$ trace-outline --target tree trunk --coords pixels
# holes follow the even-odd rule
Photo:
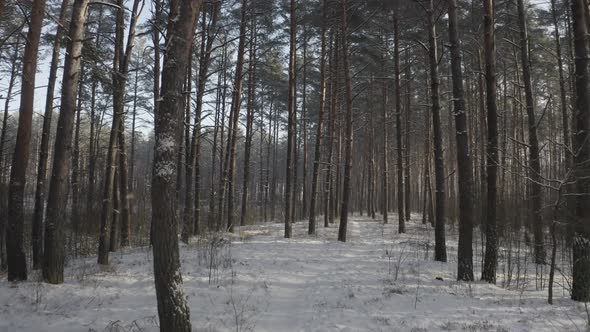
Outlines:
[[[473,281],[473,252],[472,248],[473,230],[473,206],[472,197],[473,177],[471,168],[472,166],[469,150],[467,127],[467,118],[464,98],[462,64],[459,35],[458,30],[457,7],[457,0],[447,0],[449,20],[449,35],[454,106],[453,113],[455,120],[455,124],[457,148],[457,164],[459,181],[459,233],[458,256],[458,272],[457,279],[464,281]]]
[[[296,31],[297,27],[296,22],[296,0],[290,0],[290,41],[289,64],[288,113],[288,135],[286,165],[285,199],[284,238],[291,238],[292,234],[292,221],[291,217],[292,193],[293,161],[293,157],[295,145],[295,128],[296,106],[295,102],[296,88],[295,76],[296,66]]]
[[[584,0],[571,0],[573,23],[575,58],[576,95],[575,102],[575,117],[576,133],[574,137],[574,174],[577,192],[575,214],[575,231],[573,243],[573,277],[571,298],[576,301],[585,302],[590,301],[590,194],[590,162],[590,80],[588,31],[586,19],[583,15],[582,6],[586,6]]]
[[[233,233],[234,227],[234,194],[235,174],[236,154],[237,136],[239,115],[241,107],[241,100],[243,80],[243,71],[245,47],[245,37],[247,18],[247,14],[248,0],[242,0],[240,34],[238,50],[238,56],[235,74],[234,89],[232,97],[232,104],[230,114],[230,127],[228,131],[228,140],[224,164],[223,187],[227,189],[227,230]],[[222,198],[224,197],[222,191]]]
[[[220,123],[219,153],[219,195],[219,199],[217,213],[217,217],[215,228],[217,232],[221,231],[223,218],[223,204],[225,188],[225,182],[223,178],[224,171],[223,167],[224,161],[224,134],[226,111],[225,112],[227,89],[227,71],[228,56],[226,38],[223,39],[223,44],[221,65],[223,88],[221,88],[221,106]],[[210,214],[210,218],[213,223],[214,220],[214,209],[211,209]]]
[[[65,253],[64,221],[66,210],[66,200],[69,168],[70,168],[72,144],[72,133],[76,108],[77,87],[81,75],[81,61],[87,11],[89,0],[75,0],[73,6],[69,32],[69,39],[65,61],[60,104],[60,111],[57,125],[59,129],[56,136],[52,173],[46,211],[45,234],[43,265],[43,277],[45,281],[55,284],[63,283],[63,272]]]
[[[307,27],[305,25],[303,35],[303,60],[302,95],[302,127],[301,129],[303,144],[302,176],[302,195],[301,218],[305,218],[307,214],[308,181],[308,124],[307,101],[307,52],[308,42]]]
[[[183,222],[181,233],[181,241],[188,244],[190,236],[194,234],[194,209],[195,205],[193,201],[194,185],[193,177],[194,175],[194,167],[193,156],[196,156],[195,150],[192,146],[190,130],[191,126],[191,100],[192,88],[193,46],[191,45],[187,61],[188,65],[187,71],[185,74],[184,89],[184,108],[185,112],[184,121],[184,135],[185,149],[186,153],[184,166],[186,186],[185,184],[184,201]],[[200,120],[195,115],[193,134],[194,134],[193,141],[197,136],[197,125],[200,129]],[[206,38],[204,29],[202,32],[202,40]],[[202,10],[203,15],[206,16],[206,11]],[[179,167],[179,172],[182,173],[182,167]],[[179,161],[179,166],[184,165]],[[202,20],[206,20],[205,16]],[[177,188],[179,188],[178,181]]]
[[[49,142],[51,134],[51,124],[53,112],[53,104],[59,59],[62,39],[65,31],[62,27],[65,23],[67,10],[69,5],[70,0],[63,0],[62,3],[59,16],[59,23],[55,36],[50,67],[45,104],[45,108],[41,138],[37,177],[37,181],[35,195],[35,201],[32,228],[32,239],[33,269],[40,269],[43,246],[42,236],[43,232],[43,222],[45,201],[48,159],[49,155]]]
[[[316,130],[313,171],[312,177],[311,192],[309,211],[309,217],[308,234],[312,235],[316,234],[316,205],[321,156],[322,138],[323,122],[326,98],[326,33],[328,0],[323,0],[322,21],[321,39],[320,60],[320,100],[317,126]]]
[[[255,113],[256,73],[256,19],[254,16],[251,18],[250,33],[249,68],[248,71],[248,96],[246,122],[246,133],[244,151],[243,180],[241,206],[240,226],[245,226],[247,218],[248,193],[250,178],[250,170],[251,154],[253,135],[253,126]],[[252,0],[251,6],[253,6],[253,2]]]
[[[326,143],[328,151],[328,164],[326,172],[324,202],[325,200],[324,219],[324,227],[328,227],[331,222],[332,224],[334,219],[333,215],[334,207],[333,193],[334,189],[333,172],[333,168],[334,160],[333,156],[334,144],[334,136],[335,120],[338,100],[337,95],[338,80],[339,62],[339,41],[338,32],[334,38],[331,32],[331,46],[330,75],[330,105],[329,122],[326,134],[328,139]]]
[[[556,53],[559,76],[560,100],[561,115],[563,134],[563,138],[565,161],[565,174],[573,167],[573,155],[571,149],[571,134],[569,128],[569,121],[567,99],[565,75],[564,76],[563,60],[560,37],[560,33],[556,5],[556,0],[551,0],[551,9],[555,40],[555,49]],[[574,209],[575,203],[574,197],[567,197],[565,201],[566,210]],[[573,186],[569,185],[565,188],[569,191],[575,191],[575,188],[570,188]],[[565,217],[570,221],[571,217]]]
[[[409,221],[411,218],[411,149],[411,115],[412,89],[412,73],[409,49],[406,49],[406,75],[405,73],[406,81],[406,98],[404,126],[405,134],[405,146],[404,144],[405,164],[404,166],[405,170],[404,179],[405,183],[404,190],[404,198],[405,196],[404,205],[405,219]]]
[[[196,19],[203,1],[181,0],[179,15],[170,17],[171,30],[168,31],[168,45],[163,67],[162,78],[161,103],[156,117],[154,157],[152,183],[152,205],[154,272],[160,331],[191,331],[191,326],[189,310],[183,290],[178,245],[178,222],[176,214],[175,183],[177,169],[175,161],[180,143],[180,134],[182,126],[182,91],[191,44],[194,34]]]
[[[94,216],[96,169],[96,164],[98,151],[97,146],[99,141],[96,132],[100,132],[100,128],[97,130],[95,111],[96,113],[96,97],[98,85],[98,81],[93,75],[92,80],[90,114],[90,130],[88,168],[88,190],[86,206],[86,216]],[[101,22],[103,15],[103,7],[99,7],[98,24]],[[99,49],[100,34],[97,33],[95,40],[95,47]]]
[[[122,7],[118,9],[117,13],[115,35],[115,44],[112,79],[113,87],[113,110],[112,121],[107,154],[105,176],[103,182],[103,195],[101,213],[101,219],[99,235],[98,258],[98,264],[105,265],[109,265],[109,248],[111,248],[109,241],[113,241],[116,239],[109,239],[109,228],[116,225],[111,225],[112,221],[113,197],[114,190],[117,154],[118,135],[120,130],[124,106],[124,88],[122,85],[123,78],[120,76],[121,72],[121,59],[123,55],[124,16],[123,1],[119,0],[118,5]]]
[[[217,90],[215,110],[215,119],[213,133],[213,139],[211,153],[211,182],[210,186],[208,219],[207,223],[210,231],[215,230],[215,211],[216,193],[215,188],[216,184],[215,179],[215,175],[217,167],[217,157],[219,129],[222,115],[220,114],[222,109],[221,102],[221,98],[223,89],[221,85],[225,80],[221,77],[225,78],[225,70],[223,70],[223,75],[218,75],[217,86]],[[221,67],[222,69],[225,62],[225,51],[222,52]],[[219,146],[223,146],[222,140],[220,140]]]
[[[119,184],[120,174],[119,170],[115,168],[114,180],[113,182],[112,205],[111,218],[110,237],[108,252],[116,252],[119,248],[120,227],[121,223],[120,212],[120,204],[121,202],[120,197]],[[117,153],[115,163],[116,165],[119,159],[119,154]],[[117,152],[118,150],[118,142],[117,144]]]
[[[121,225],[120,230],[120,244],[122,247],[126,247],[130,245],[131,228],[131,216],[128,183],[129,185],[127,148],[125,135],[124,114],[119,126],[118,143],[118,174],[119,182],[118,186],[119,198],[119,217]]]
[[[27,34],[22,64],[22,85],[20,93],[20,104],[18,125],[15,149],[12,162],[9,190],[8,205],[8,220],[6,232],[8,267],[8,281],[27,280],[27,275],[26,255],[24,249],[24,235],[23,231],[24,223],[24,196],[27,179],[26,173],[30,154],[31,131],[33,114],[35,87],[35,80],[37,68],[39,45],[46,0],[33,0],[29,21],[29,30]]]
[[[440,83],[438,69],[438,57],[437,36],[434,13],[434,0],[429,0],[428,14],[429,56],[430,73],[432,118],[434,151],[435,191],[435,261],[447,262],[445,226],[446,221],[445,208],[445,174],[443,144],[444,139],[442,129],[440,114],[441,109],[440,102],[439,87]]]
[[[382,148],[382,195],[381,210],[384,225],[388,223],[389,197],[389,183],[388,178],[389,174],[388,165],[388,144],[389,146],[388,135],[388,96],[387,81],[383,79],[382,86],[382,132],[383,139]],[[385,60],[386,62],[385,53],[382,56],[382,72],[385,72]],[[387,48],[386,41],[385,44],[385,48]]]
[[[497,96],[496,86],[497,82],[496,76],[495,17],[495,0],[484,0],[484,40],[485,62],[486,95],[487,113],[487,141],[486,158],[487,188],[486,221],[485,232],[486,240],[485,257],[482,274],[482,280],[495,284],[496,280],[496,270],[498,257],[498,239],[496,225],[497,193],[498,146],[498,121],[496,100]]]
[[[397,165],[397,198],[398,220],[398,233],[405,233],[404,195],[404,183],[403,160],[402,133],[401,112],[402,114],[401,93],[399,47],[400,40],[398,9],[399,4],[396,0],[396,7],[394,10],[393,25],[394,23],[394,65],[396,105],[395,103],[396,125]]]
[[[75,119],[74,135],[72,160],[71,169],[71,192],[72,202],[71,223],[73,238],[69,240],[75,244],[77,240],[80,218],[80,209],[81,211],[80,202],[80,132],[81,118],[82,98],[85,69],[84,63],[81,63],[80,76],[78,91],[78,95]],[[78,254],[76,250],[74,254]]]
[[[539,144],[537,136],[537,126],[534,103],[533,89],[531,79],[529,52],[529,46],[526,16],[523,0],[517,0],[518,11],[521,57],[523,76],[528,124],[528,134],[530,175],[531,181],[530,199],[532,203],[532,212],[533,216],[532,225],[534,232],[534,252],[536,264],[545,264],[545,252],[543,236],[542,191],[542,186],[541,169],[539,151]]]
[[[342,0],[342,49],[346,95],[346,137],[344,174],[342,200],[340,214],[340,222],[338,236],[338,241],[346,242],[350,195],[351,189],[351,179],[353,150],[353,105],[352,86],[350,74],[350,69],[348,43],[347,14],[347,0]]]
[[[7,194],[5,186],[4,160],[4,150],[6,139],[8,120],[8,112],[12,94],[19,68],[17,60],[18,60],[19,50],[19,37],[17,37],[17,42],[14,47],[14,52],[11,61],[11,71],[4,108],[3,116],[2,129],[0,139],[0,170],[0,186],[1,184],[0,193],[0,270],[4,272],[7,268],[6,235],[7,212]]]

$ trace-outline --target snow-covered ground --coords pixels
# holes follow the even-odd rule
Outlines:
[[[238,229],[232,241],[203,239],[181,248],[184,288],[189,300],[194,331],[492,331],[581,331],[587,330],[585,306],[569,301],[567,292],[556,290],[555,305],[546,304],[546,290],[535,290],[534,274],[521,282],[522,287],[507,289],[479,282],[463,283],[455,282],[456,260],[456,236],[449,230],[448,250],[449,264],[432,262],[433,238],[432,228],[420,224],[418,216],[409,223],[407,234],[397,235],[397,220],[385,225],[358,215],[349,220],[349,243],[336,242],[336,226],[325,229],[320,224],[318,237],[307,236],[307,223],[299,222],[294,225],[294,239],[283,239],[283,226],[279,224],[265,224]],[[56,286],[33,281],[15,284],[8,283],[3,275],[0,284],[0,331],[157,331],[157,313],[153,281],[151,249],[147,248],[125,250],[111,256],[111,266],[101,269],[95,263],[95,257],[69,262],[65,284]]]

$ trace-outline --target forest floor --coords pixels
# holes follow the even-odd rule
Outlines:
[[[519,272],[517,285],[505,288],[480,282],[466,283],[456,281],[456,229],[448,229],[448,245],[449,263],[432,262],[434,234],[432,228],[421,224],[419,216],[415,214],[408,225],[408,234],[397,235],[397,220],[392,219],[388,226],[364,217],[355,216],[349,219],[348,243],[336,242],[337,226],[326,228],[319,224],[317,236],[307,236],[307,222],[294,223],[294,239],[283,239],[283,224],[265,224],[239,228],[231,239],[205,238],[181,247],[184,288],[190,304],[193,331],[508,331],[587,331],[586,307],[570,300],[561,286],[556,289],[555,305],[547,305],[545,289],[536,290],[541,282],[532,265],[532,272]],[[111,255],[111,266],[99,269],[93,257],[75,259],[68,262],[65,284],[55,286],[35,281],[14,284],[7,282],[4,276],[0,282],[0,331],[56,331],[157,331],[157,314],[153,276],[152,256],[150,248],[133,248]],[[475,255],[476,279],[480,279],[479,256]],[[505,276],[499,268],[499,286]],[[520,270],[531,270],[524,262]],[[478,255],[481,249],[476,246],[474,250]]]

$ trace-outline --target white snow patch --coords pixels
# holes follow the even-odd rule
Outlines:
[[[557,287],[553,306],[546,304],[546,290],[535,290],[535,267],[530,265],[531,272],[520,289],[506,289],[480,282],[468,283],[456,282],[456,229],[448,229],[448,264],[432,262],[433,229],[420,224],[421,217],[415,216],[407,225],[407,234],[397,234],[397,221],[393,218],[387,226],[363,217],[350,217],[349,222],[349,243],[336,242],[337,227],[318,227],[318,236],[307,236],[307,223],[299,222],[293,225],[293,239],[283,239],[283,224],[266,224],[237,228],[232,241],[197,239],[195,243],[181,246],[182,277],[184,293],[188,298],[193,329],[197,331],[393,331],[571,331],[584,330],[586,325],[584,307],[568,299],[568,294]],[[151,248],[135,248],[113,255],[110,268],[102,269],[96,265],[94,257],[73,260],[66,268],[65,284],[51,285],[32,281],[14,284],[6,282],[6,276],[0,276],[0,331],[44,331],[51,332],[88,331],[158,331]],[[477,255],[474,259],[476,276],[481,271]],[[500,267],[498,278],[501,285],[502,272]],[[482,247],[474,246],[474,254]],[[397,268],[397,280],[392,272]],[[38,280],[35,273],[30,280]]]

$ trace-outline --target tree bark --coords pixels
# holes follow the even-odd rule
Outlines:
[[[496,86],[497,82],[496,75],[495,18],[495,0],[484,0],[484,41],[485,63],[486,96],[487,114],[487,145],[486,162],[487,184],[486,224],[485,229],[486,242],[485,255],[482,276],[482,280],[495,284],[496,280],[496,270],[498,257],[498,239],[496,223],[497,195],[498,144],[498,121],[496,100],[497,96]]]
[[[347,8],[347,4],[348,0],[342,0],[342,46],[343,66],[345,82],[346,96],[346,126],[345,159],[343,185],[342,200],[340,214],[340,222],[338,236],[338,241],[346,242],[347,232],[347,227],[351,186],[352,161],[353,155],[353,105],[352,86],[350,74],[349,52],[348,45]]]
[[[388,144],[389,146],[388,135],[388,96],[387,81],[383,79],[382,86],[382,134],[383,138],[382,149],[382,189],[382,197],[381,210],[384,225],[388,223],[389,197],[389,183],[388,179],[389,173],[388,166]],[[382,56],[382,72],[385,72],[385,65],[386,59],[384,53]],[[387,47],[386,43],[384,40],[385,47]]]
[[[19,37],[17,37],[17,42],[14,47],[14,52],[11,59],[11,71],[4,108],[3,117],[2,128],[0,136],[0,167],[3,171],[0,171],[0,184],[3,186],[0,189],[0,270],[4,272],[7,268],[6,235],[7,213],[7,193],[4,186],[5,182],[4,165],[4,153],[3,153],[6,141],[7,128],[8,124],[8,112],[14,86],[19,68],[18,61],[17,63],[19,52]]]
[[[321,39],[320,60],[320,88],[318,120],[316,130],[314,157],[309,212],[309,217],[308,234],[312,235],[316,234],[316,205],[321,156],[323,122],[326,98],[326,44],[327,16],[328,0],[323,0],[322,21]]]
[[[222,55],[223,86],[221,100],[221,109],[220,142],[219,144],[220,148],[219,157],[220,161],[219,180],[219,199],[217,213],[216,231],[221,231],[223,227],[224,215],[225,194],[227,185],[227,180],[224,174],[227,172],[225,163],[227,159],[225,156],[224,140],[225,128],[227,87],[228,87],[227,81],[228,77],[227,73],[228,61],[229,58],[227,48],[226,38],[224,38],[224,44]],[[230,117],[228,121],[230,125],[227,132],[231,131],[232,115],[230,111]],[[227,145],[229,145],[229,137],[232,136],[228,134],[228,140]]]
[[[125,124],[124,126],[125,119],[124,114],[119,126],[118,143],[118,178],[119,182],[118,186],[119,198],[119,216],[121,225],[120,230],[120,245],[127,248],[130,244],[131,230],[131,214],[129,194],[129,181],[127,149],[125,129]]]
[[[588,33],[588,24],[581,8],[586,5],[584,0],[571,0],[574,39],[576,91],[575,104],[575,120],[576,132],[574,136],[574,176],[577,191],[575,213],[575,221],[573,247],[573,277],[571,298],[576,301],[585,302],[590,301],[590,194],[590,148],[590,69]]]
[[[469,150],[467,127],[467,120],[465,104],[463,84],[462,61],[458,28],[457,9],[457,0],[447,0],[449,20],[449,33],[454,107],[453,108],[453,115],[455,119],[456,138],[457,146],[457,157],[459,196],[459,233],[458,256],[458,270],[457,279],[464,281],[473,281],[473,251],[472,247],[473,233],[473,206],[472,197],[473,177],[471,168],[472,166]]]
[[[434,0],[429,0],[428,14],[429,58],[430,72],[432,119],[433,132],[434,154],[435,188],[435,261],[447,262],[445,226],[446,221],[445,208],[445,174],[443,144],[444,137],[443,136],[440,115],[441,108],[439,90],[440,83],[438,69],[437,35],[436,30],[434,12]]]
[[[563,134],[563,138],[565,161],[566,174],[573,165],[573,155],[571,149],[571,137],[568,112],[566,85],[563,64],[563,58],[560,38],[560,34],[556,4],[556,0],[551,0],[551,9],[555,41],[555,48],[558,68],[559,78],[560,100],[561,115]],[[572,209],[575,205],[574,197],[566,197],[565,204],[568,210]],[[575,188],[571,188],[572,186],[568,185],[566,189],[568,191],[575,191]],[[568,215],[567,220],[571,221]]]
[[[331,32],[330,37],[330,62],[329,66],[330,70],[330,97],[329,120],[327,131],[325,133],[327,139],[325,143],[328,149],[327,164],[328,162],[325,178],[324,203],[324,227],[329,227],[329,224],[333,222],[333,175],[332,177],[333,161],[334,133],[334,127],[337,104],[336,90],[338,85],[338,73],[339,63],[338,50],[339,40],[337,32],[334,39],[334,32]]]
[[[86,216],[94,216],[95,201],[96,171],[96,165],[98,150],[98,145],[99,139],[96,133],[100,132],[100,128],[97,128],[96,107],[96,98],[98,85],[98,81],[93,73],[91,92],[90,119],[89,159],[88,162],[88,190],[86,206]],[[103,7],[99,7],[97,34],[95,40],[95,46],[98,50],[100,43],[100,35],[98,32],[103,15]]]
[[[398,7],[400,3],[396,0],[396,7],[394,10],[393,22],[394,28],[394,75],[395,93],[396,99],[395,104],[396,126],[397,168],[397,198],[398,220],[398,233],[405,233],[404,195],[404,181],[403,158],[402,125],[401,118],[402,112],[401,95],[399,46],[400,40]]]
[[[411,169],[411,115],[412,89],[412,70],[409,52],[410,50],[406,48],[406,71],[405,75],[406,79],[406,97],[404,127],[405,132],[404,159],[405,163],[404,167],[405,171],[404,178],[404,206],[405,220],[411,220]]]
[[[248,193],[250,178],[250,171],[251,155],[253,136],[253,127],[255,112],[256,75],[256,19],[254,16],[254,10],[250,10],[252,14],[250,28],[250,43],[249,58],[248,81],[248,95],[246,121],[246,133],[244,151],[243,179],[242,190],[241,207],[240,226],[245,226],[246,224],[248,209]],[[253,7],[254,0],[249,4]]]
[[[296,106],[295,102],[296,88],[295,76],[296,66],[296,31],[297,27],[296,12],[296,0],[290,0],[290,40],[289,63],[288,73],[289,77],[288,100],[288,125],[287,129],[288,133],[286,165],[285,196],[284,238],[291,238],[292,234],[292,212],[292,189],[293,167],[293,157],[295,146],[295,128]]]
[[[80,209],[81,211],[80,202],[80,137],[81,115],[85,69],[84,63],[81,63],[80,78],[78,86],[78,92],[74,132],[73,149],[71,169],[71,191],[72,201],[71,224],[73,236],[69,241],[75,243],[77,240],[80,218]],[[75,249],[75,254],[78,254]]]

